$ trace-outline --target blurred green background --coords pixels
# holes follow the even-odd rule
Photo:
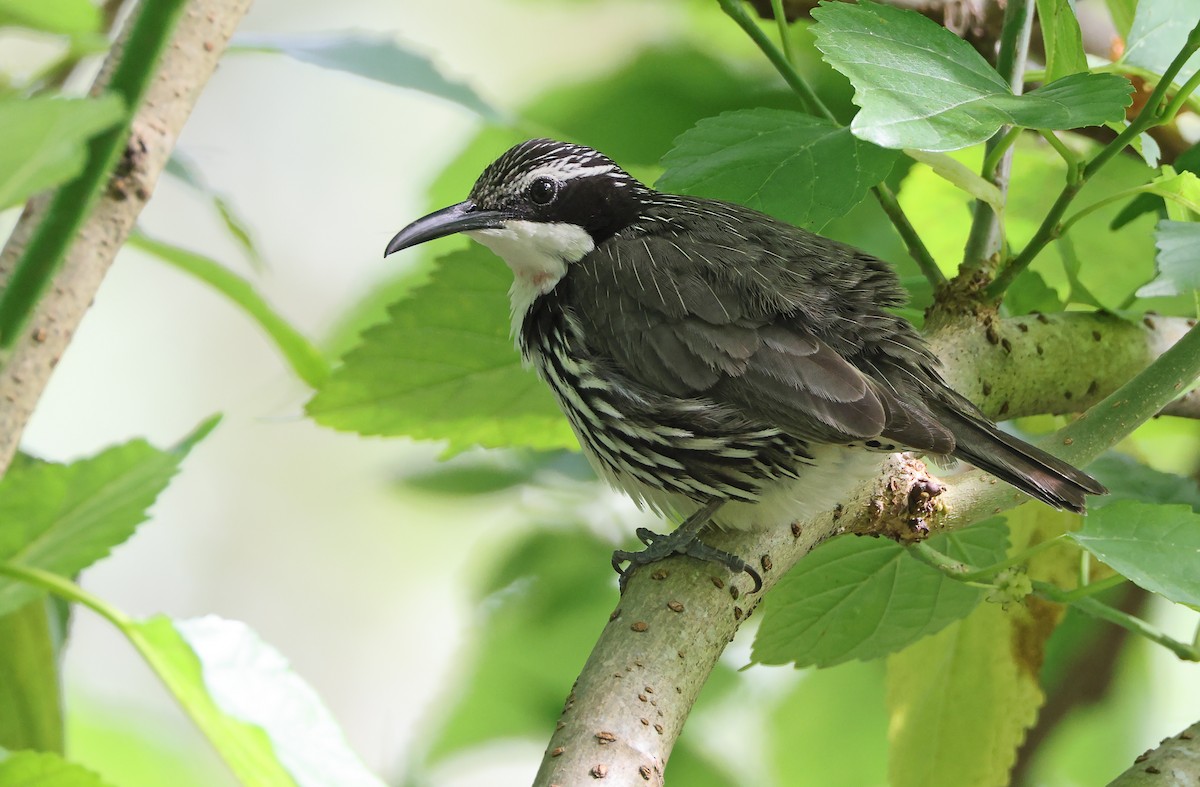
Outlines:
[[[197,449],[138,535],[82,578],[86,587],[132,614],[217,615],[246,621],[317,689],[366,763],[392,782],[444,787],[529,784],[562,698],[617,594],[606,551],[647,519],[627,501],[587,482],[577,457],[471,453],[455,460],[453,476],[437,471],[438,444],[360,438],[319,428],[301,416],[308,393],[250,322],[218,295],[138,252],[123,252],[59,368],[26,435],[26,451],[64,461],[137,435],[168,444],[212,411],[227,414],[219,430]],[[243,34],[359,31],[395,39],[423,52],[497,108],[524,111],[526,128],[499,130],[453,104],[264,54],[227,55],[185,130],[179,148],[248,221],[267,268],[257,273],[203,196],[165,178],[141,220],[147,233],[211,255],[253,279],[284,316],[328,347],[344,348],[388,301],[420,279],[421,257],[382,260],[382,248],[396,230],[429,208],[461,199],[475,174],[514,140],[550,128],[594,144],[651,182],[669,142],[696,119],[738,106],[795,106],[754,48],[711,2],[495,0],[469,2],[259,0],[241,28]],[[887,734],[882,663],[851,664],[817,673],[761,667],[733,675],[748,659],[750,632],[742,631],[692,719],[669,775],[676,785],[882,785]],[[78,612],[66,660],[70,756],[125,787],[229,784],[233,780],[123,639],[88,614]],[[1090,785],[1111,779],[1137,753],[1194,721],[1200,702],[1200,672],[1138,640],[1122,649],[1111,690],[1099,703],[1073,712],[1053,731],[1024,775],[1029,784]],[[935,252],[961,247],[967,203],[927,174],[907,182],[901,199]],[[1130,447],[1155,467],[1191,475],[1197,470],[1197,426],[1168,419],[1147,424]],[[825,229],[914,271],[873,203]],[[44,54],[43,41],[0,38],[0,65],[16,73]],[[1181,636],[1188,619],[1163,603],[1150,617]],[[844,116],[849,97],[831,75],[836,102]],[[534,582],[517,578],[531,567],[540,572]]]

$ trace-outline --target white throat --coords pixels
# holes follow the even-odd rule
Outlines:
[[[567,223],[544,223],[519,220],[510,220],[502,228],[467,231],[465,234],[487,247],[504,260],[514,274],[514,282],[509,291],[513,337],[517,336],[524,317],[537,298],[553,289],[566,273],[568,265],[579,260],[594,249],[595,244],[589,233],[580,226]]]

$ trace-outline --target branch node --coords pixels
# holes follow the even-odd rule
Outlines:
[[[149,200],[157,173],[149,170],[149,153],[152,147],[147,140],[143,124],[134,121],[122,157],[115,167],[107,188],[107,197],[119,201],[124,201],[133,196],[143,203]]]
[[[932,526],[947,510],[941,496],[946,486],[930,473],[922,460],[906,455],[899,455],[893,459],[894,465],[887,474],[870,501],[865,524],[848,531],[861,535],[884,536],[900,543],[909,543],[925,540],[936,528]]]

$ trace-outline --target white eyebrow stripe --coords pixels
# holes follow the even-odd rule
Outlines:
[[[551,163],[532,169],[524,175],[523,182],[528,182],[538,177],[547,176],[563,181],[583,177],[597,176],[616,170],[616,165],[601,163],[586,165],[572,160],[558,160]]]

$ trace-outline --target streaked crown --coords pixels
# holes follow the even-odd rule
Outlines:
[[[524,220],[547,223],[567,223],[585,228],[597,245],[633,221],[643,200],[651,193],[649,189],[627,173],[605,155],[589,147],[547,139],[534,139],[514,146],[485,169],[472,188],[470,198],[478,208],[509,211]]]

